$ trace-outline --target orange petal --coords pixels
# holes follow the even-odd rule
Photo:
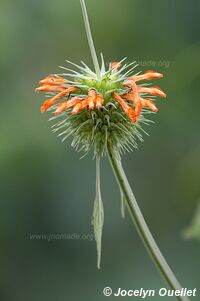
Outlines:
[[[138,91],[137,93],[133,92],[135,93],[128,93],[123,95],[123,98],[128,99],[126,100],[132,101],[135,106],[136,106],[137,103],[140,102],[140,99]]]
[[[64,89],[63,87],[59,86],[48,85],[45,85],[38,87],[34,90],[37,92],[41,92],[45,91],[48,92],[63,91]]]
[[[54,113],[54,114],[59,115],[60,114],[67,109],[67,101],[64,101],[60,103],[57,107],[55,112]]]
[[[137,122],[137,115],[135,111],[131,108],[129,108],[127,112],[128,117],[129,117],[132,122]]]
[[[49,100],[46,100],[43,104],[40,109],[41,113],[44,113],[51,105],[50,103],[49,105]]]
[[[116,93],[114,91],[113,96],[115,99],[121,106],[124,111],[131,120],[132,122],[136,122],[137,121],[136,119],[137,115],[135,111],[121,98],[123,97],[121,97]]]
[[[135,106],[135,111],[138,117],[140,114],[142,109],[142,105],[143,106],[141,101],[139,101]]]
[[[96,108],[100,109],[102,107],[104,100],[102,95],[97,95],[95,99],[96,107]]]
[[[138,102],[140,97],[139,96],[138,88],[134,80],[132,79],[128,79],[125,83],[126,86],[131,87],[132,92],[131,90],[132,93],[133,91],[133,95],[134,95],[132,99],[131,99],[134,103],[134,104]]]
[[[77,103],[74,107],[72,111],[73,116],[74,115],[78,113],[82,108],[82,106],[81,102],[79,103]]]
[[[90,110],[93,110],[95,106],[94,101],[92,98],[92,97],[89,96],[87,99],[88,105]]]
[[[128,100],[132,100],[132,102],[134,98],[134,94],[132,93],[127,93],[123,95],[123,99],[124,98]]]
[[[88,103],[89,109],[92,110],[94,109],[95,105],[95,103],[96,93],[94,89],[90,89],[88,92],[88,98],[87,96],[86,100]]]
[[[77,97],[74,97],[70,99],[71,100],[61,102],[57,107],[55,112],[53,113],[55,114],[59,114],[71,107],[72,107],[81,101],[81,99]]]
[[[81,105],[81,109],[83,109],[87,107],[88,105],[88,103],[86,99],[84,99],[81,103],[82,107]]]
[[[39,84],[44,85],[59,85],[63,83],[66,83],[66,80],[62,77],[60,77],[56,75],[49,75],[43,79],[39,81]]]
[[[71,99],[67,101],[67,108],[71,108],[72,107],[81,101],[82,99],[78,97],[75,97],[71,98]]]
[[[155,87],[147,88],[149,87],[138,86],[138,92],[141,93],[147,93],[153,95],[162,97],[166,97],[166,95],[159,87]]]
[[[154,78],[162,78],[163,76],[163,74],[157,72],[152,70],[150,70],[146,71],[144,74],[138,75],[137,75],[130,77],[131,80],[132,78],[135,82],[143,80],[150,80]]]
[[[52,98],[44,102],[43,106],[41,108],[41,112],[44,112],[50,107],[57,101],[64,96],[68,94],[73,92],[74,91],[78,89],[77,87],[72,86],[72,87],[65,89]]]
[[[135,107],[135,111],[137,115],[140,115],[140,113],[142,109],[142,104],[140,98],[136,99],[135,96],[135,94],[131,93],[126,93],[128,94],[124,94],[123,97],[128,100],[131,101],[129,100],[133,101]]]
[[[148,76],[148,79],[157,78],[163,78],[163,74],[160,73],[153,70],[149,70],[144,73],[144,74]]]
[[[154,112],[157,112],[158,110],[158,109],[155,104],[151,99],[145,99],[141,98],[142,105],[149,108],[150,109]]]

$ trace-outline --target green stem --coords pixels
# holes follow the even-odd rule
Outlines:
[[[173,273],[158,247],[145,221],[135,198],[128,181],[122,166],[120,158],[116,155],[113,154],[112,150],[108,145],[108,154],[110,161],[112,167],[116,178],[119,185],[125,196],[126,200],[126,204],[130,214],[134,222],[138,232],[147,250],[151,256],[155,264],[170,287],[171,289],[176,290],[181,290],[181,286]],[[190,301],[188,297],[177,296],[178,301]]]
[[[100,177],[100,155],[98,154],[96,154],[96,196],[94,204],[93,215],[92,222],[94,229],[94,233],[96,242],[97,252],[97,265],[98,269],[100,269],[101,255],[102,234],[102,233],[104,221],[104,211],[103,204],[101,196]]]
[[[80,0],[83,16],[85,27],[87,37],[90,50],[94,66],[96,74],[97,74],[97,78],[100,79],[100,69],[96,53],[94,44],[90,27],[89,20],[86,7],[85,2],[84,0]]]

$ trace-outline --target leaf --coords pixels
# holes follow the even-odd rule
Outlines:
[[[94,233],[96,242],[97,252],[97,265],[98,269],[100,269],[101,255],[102,236],[102,232],[104,221],[104,214],[103,203],[101,198],[96,198],[94,203],[94,207],[93,214],[92,222],[94,229]]]

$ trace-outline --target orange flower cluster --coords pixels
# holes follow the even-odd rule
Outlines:
[[[67,81],[63,78],[56,75],[50,75],[40,81],[39,84],[42,85],[35,89],[36,92],[46,91],[47,92],[55,92],[60,91],[58,94],[51,98],[45,101],[41,107],[41,112],[43,113],[44,112],[62,98],[68,96],[73,92],[80,89],[78,87],[72,86],[67,87]],[[73,107],[72,112],[72,114],[76,114],[87,107],[91,110],[92,110],[96,107],[98,109],[102,107],[103,103],[103,96],[96,93],[95,89],[90,89],[88,92],[88,96],[84,99],[83,97],[75,96],[68,100],[60,102],[57,106],[57,107],[54,113],[56,114],[60,114],[64,111],[68,109]]]
[[[69,98],[71,94],[76,91],[81,90],[75,86],[68,85],[67,81],[62,77],[55,75],[49,75],[43,79],[39,82],[40,86],[36,88],[36,92],[46,91],[47,92],[59,92],[55,96],[45,101],[41,107],[41,111],[42,113],[46,111],[53,105],[62,98],[67,97],[68,99],[59,103],[56,108],[54,114],[60,114],[67,109],[72,108],[72,114],[76,114],[82,110],[87,108],[92,111],[95,108],[100,109],[104,102],[103,96],[100,94],[98,94],[94,88],[88,89],[88,95],[85,99],[81,96],[76,96]],[[138,118],[140,115],[143,107],[147,107],[154,112],[158,110],[153,101],[149,98],[145,98],[141,95],[145,94],[163,97],[166,97],[166,94],[158,87],[148,87],[137,85],[137,81],[149,80],[155,78],[162,78],[163,74],[150,70],[142,74],[129,77],[124,83],[124,87],[129,91],[121,96],[116,93],[117,92],[112,93],[112,97],[119,103],[121,107],[132,122],[137,122]],[[121,64],[117,62],[112,62],[109,67],[117,71],[121,66]],[[130,105],[130,101],[134,105],[132,106]]]
[[[163,74],[150,70],[143,74],[130,77],[125,81],[124,85],[129,88],[129,93],[124,94],[120,97],[117,93],[113,93],[113,97],[114,97],[116,101],[118,101],[125,112],[132,122],[137,122],[137,117],[140,116],[143,107],[147,107],[154,112],[157,112],[158,110],[153,101],[149,98],[145,98],[141,97],[140,93],[153,95],[155,96],[166,97],[166,94],[158,87],[148,87],[137,85],[136,82],[146,80],[150,80],[154,78],[162,78]],[[134,110],[130,105],[129,106],[125,100],[133,102],[134,108]]]

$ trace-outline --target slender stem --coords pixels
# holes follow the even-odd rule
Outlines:
[[[100,186],[101,188],[100,179],[100,159],[101,159],[99,154],[97,152],[96,157],[96,193],[98,198],[100,199],[101,197],[101,190]]]
[[[126,200],[126,204],[130,214],[134,222],[138,232],[147,250],[151,256],[155,264],[170,287],[171,289],[176,290],[181,290],[182,288],[169,266],[158,247],[145,221],[135,198],[121,164],[121,160],[118,156],[113,154],[111,150],[108,145],[108,153],[111,165],[118,183],[125,196]],[[190,301],[188,297],[177,296],[178,301]]]
[[[104,221],[104,211],[103,204],[101,196],[100,177],[100,156],[97,152],[96,157],[96,196],[94,204],[93,215],[92,223],[94,228],[94,233],[96,242],[97,252],[97,265],[98,269],[100,269],[101,255],[102,234],[102,233]]]
[[[91,31],[90,26],[89,20],[86,7],[85,2],[84,0],[80,0],[83,16],[85,27],[87,37],[90,50],[94,66],[96,74],[97,74],[97,78],[100,79],[100,69],[97,57],[93,40]]]

